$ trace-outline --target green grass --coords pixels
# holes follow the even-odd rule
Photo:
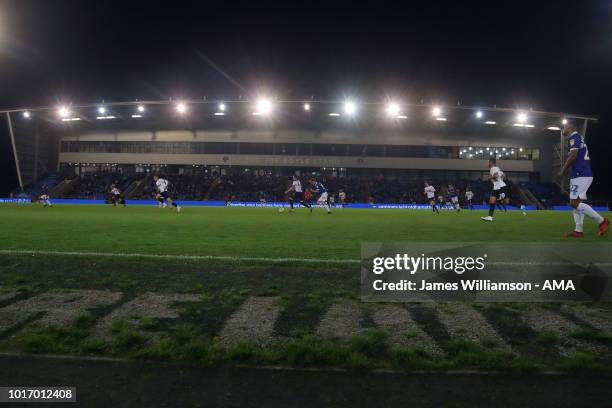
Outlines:
[[[320,208],[311,215],[304,209],[299,209],[295,214],[279,213],[272,208],[204,207],[185,207],[180,215],[170,210],[147,206],[114,207],[101,205],[57,205],[52,208],[44,208],[38,205],[21,205],[3,204],[0,210],[0,241],[3,249],[27,250],[116,252],[129,253],[261,257],[287,257],[332,259],[345,258],[358,259],[361,241],[483,241],[528,242],[561,241],[563,232],[573,227],[571,213],[550,211],[531,212],[526,217],[515,211],[497,215],[494,223],[483,223],[479,218],[485,211],[463,211],[458,214],[452,211],[444,211],[438,216],[426,210],[366,209],[338,209],[329,217]],[[585,220],[585,241],[597,240],[595,224]]]
[[[420,325],[445,349],[445,358],[434,358],[418,348],[389,346],[387,333],[373,327],[367,312],[362,322],[365,332],[342,343],[315,335],[318,321],[332,303],[340,298],[358,300],[360,284],[359,264],[243,261],[112,257],[0,253],[0,293],[16,289],[23,299],[56,288],[109,290],[123,293],[129,299],[147,292],[199,294],[199,302],[184,304],[178,319],[153,319],[142,316],[134,322],[114,321],[111,338],[95,338],[92,331],[98,319],[113,308],[94,310],[83,314],[71,327],[36,327],[0,337],[0,351],[118,356],[208,364],[286,365],[361,368],[391,368],[400,370],[435,369],[482,369],[529,370],[539,366],[566,369],[597,368],[610,361],[580,351],[556,363],[558,336],[531,332],[521,321],[521,304],[493,305],[480,309],[501,334],[514,340],[513,351],[498,349],[494,343],[476,344],[448,337],[433,313],[426,308],[412,308]],[[440,216],[421,210],[337,209],[331,217],[318,209],[312,215],[300,208],[294,215],[271,208],[227,208],[185,207],[181,214],[146,206],[117,207],[93,205],[58,205],[52,208],[9,204],[0,206],[0,249],[71,252],[92,252],[282,258],[359,259],[361,241],[461,242],[556,242],[564,240],[562,233],[573,226],[570,212],[530,212],[526,217],[517,212],[497,215],[494,223],[481,222],[482,211],[443,212]],[[286,341],[263,348],[246,340],[223,351],[214,339],[232,314],[248,296],[278,296],[283,309],[273,330]],[[609,333],[586,329],[570,333],[573,337],[612,348]],[[585,244],[607,240],[596,237],[596,226],[587,219]],[[419,333],[407,330],[403,336],[409,340]]]

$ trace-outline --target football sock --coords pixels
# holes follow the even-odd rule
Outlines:
[[[592,207],[584,203],[580,203],[577,208],[577,210],[581,211],[584,215],[586,215],[595,220],[598,224],[602,222],[603,222],[604,218],[594,210],[593,211]]]
[[[583,232],[583,227],[584,213],[575,209],[573,211],[573,215],[575,222],[575,231],[579,232]]]
[[[489,204],[489,216],[492,217],[494,213],[495,209],[495,204]]]
[[[294,199],[292,198],[289,199],[290,207],[292,210],[294,207]]]

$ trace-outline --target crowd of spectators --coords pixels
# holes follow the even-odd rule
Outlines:
[[[489,198],[490,182],[482,180],[416,180],[411,178],[377,176],[373,177],[348,177],[318,176],[317,180],[323,183],[331,196],[336,198],[340,190],[345,191],[348,202],[422,204],[428,201],[423,192],[425,181],[429,182],[437,189],[436,197],[441,196],[448,201],[447,190],[450,183],[459,193],[460,202],[465,202],[465,192],[469,187],[474,194],[473,204],[481,204]],[[177,200],[259,201],[287,201],[285,192],[291,184],[290,176],[273,174],[272,172],[249,172],[237,171],[226,175],[214,172],[196,175],[169,175],[165,176],[170,182],[170,191]],[[78,177],[73,184],[73,188],[65,193],[65,197],[93,199],[103,199],[108,197],[111,184],[115,184],[123,193],[134,181],[140,181],[142,187],[131,192],[130,199],[151,199],[155,194],[155,187],[151,174],[145,173],[126,175],[116,171],[86,172]],[[554,184],[529,182],[523,186],[534,192],[536,197],[550,205],[566,202],[566,198]],[[304,189],[310,188],[310,174],[300,177]],[[511,192],[513,187],[509,181]]]

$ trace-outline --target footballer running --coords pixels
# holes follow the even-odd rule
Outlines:
[[[313,186],[312,191],[319,194],[319,198],[317,200],[317,204],[323,206],[326,210],[327,214],[330,215],[331,213],[330,203],[329,202],[327,188],[326,190],[325,186],[321,183],[312,178],[311,183]],[[310,208],[311,213],[313,208]]]
[[[159,176],[155,175],[154,178],[157,193],[156,197],[159,202],[160,207],[164,206],[165,202],[166,201],[175,208],[177,212],[181,212],[181,208],[172,197],[170,197],[168,189],[169,184],[168,180]]]
[[[288,190],[285,191],[285,195],[290,194],[289,198],[290,208],[290,212],[293,213],[294,211],[294,201],[298,201],[303,206],[312,210],[311,206],[305,199],[304,201],[304,196],[301,181],[294,175],[292,178],[292,183]]]
[[[429,201],[431,206],[432,206],[432,211],[439,214],[439,211],[436,205],[435,194],[436,191],[434,187],[427,182],[425,182],[424,194],[425,194]]]
[[[493,222],[493,215],[498,201],[503,202],[507,196],[507,186],[504,180],[504,172],[497,166],[495,157],[488,160],[488,165],[490,169],[490,175],[488,179],[492,184],[492,188],[489,200],[489,215],[481,218],[484,221]]]
[[[584,216],[586,215],[596,221],[599,226],[598,235],[602,236],[607,232],[609,225],[609,219],[603,217],[590,206],[582,201],[587,199],[587,192],[593,181],[593,176],[590,164],[590,158],[587,146],[582,135],[578,132],[575,124],[570,122],[566,124],[564,131],[566,136],[568,136],[568,144],[569,156],[557,176],[562,179],[567,170],[571,168],[570,183],[570,204],[573,209],[573,215],[575,223],[574,230],[565,234],[566,237],[570,237],[579,238],[584,236],[583,229]]]

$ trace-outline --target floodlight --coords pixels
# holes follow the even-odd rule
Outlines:
[[[256,113],[260,115],[267,115],[271,113],[272,109],[272,103],[269,99],[265,98],[261,98],[257,101],[256,106],[257,111]]]
[[[348,101],[344,103],[344,112],[349,115],[354,115],[356,112],[357,108],[355,103],[351,101]]]
[[[23,113],[23,117],[27,119],[28,119],[32,116],[31,115],[28,111],[24,111]]]
[[[486,121],[485,124],[491,125],[495,125],[497,123],[494,121]]]
[[[180,103],[176,105],[176,109],[178,113],[182,114],[186,112],[187,108],[185,104],[184,103]]]
[[[439,121],[447,121],[447,118],[443,117],[437,117],[436,120]]]
[[[58,109],[58,114],[61,118],[65,118],[69,116],[70,112],[68,108],[64,106],[63,106]]]
[[[392,117],[396,117],[398,116],[400,112],[400,108],[399,104],[395,103],[388,103],[386,109],[388,116]]]
[[[107,113],[106,112],[106,108],[103,106],[102,106],[98,108],[98,113],[103,114]]]
[[[565,117],[563,120],[562,118],[562,124],[565,125],[569,122],[568,121]]]
[[[551,130],[559,131],[561,129],[557,126],[551,126],[546,129]]]
[[[310,111],[310,107],[311,108],[309,103],[305,103],[303,106],[303,109],[306,111]]]
[[[139,105],[137,108],[138,112],[143,113],[145,111],[145,107],[143,105]]]
[[[476,117],[478,118],[482,118],[483,116],[483,112],[481,111],[477,111],[476,113]]]
[[[224,112],[226,109],[226,105],[224,103],[220,103],[218,106],[219,111]]]
[[[335,117],[340,116],[340,114],[336,112],[331,112],[333,113],[329,113],[329,116]]]
[[[527,121],[527,115],[524,113],[519,113],[517,117],[517,121],[520,123],[523,123]]]
[[[440,116],[442,112],[441,108],[436,106],[436,107],[433,108],[432,111],[433,116]]]

